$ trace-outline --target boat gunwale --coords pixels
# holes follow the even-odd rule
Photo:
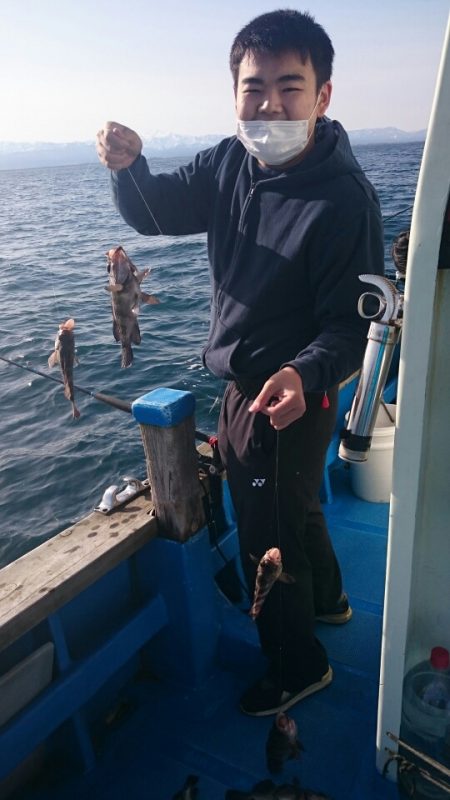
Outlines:
[[[0,570],[0,651],[6,648],[103,576],[139,550],[158,535],[158,524],[154,515],[150,492],[146,492],[105,517],[100,512],[93,512]]]

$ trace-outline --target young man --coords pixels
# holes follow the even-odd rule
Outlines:
[[[114,200],[124,219],[142,235],[207,233],[212,285],[211,327],[202,358],[216,376],[228,379],[219,426],[219,446],[237,515],[242,559],[251,591],[255,585],[256,563],[269,548],[278,547],[289,582],[277,581],[267,596],[257,620],[262,648],[268,659],[268,673],[244,693],[240,706],[245,713],[264,716],[286,708],[329,684],[333,676],[325,650],[315,635],[315,620],[344,623],[352,616],[318,498],[326,452],[335,424],[338,384],[361,365],[368,326],[358,317],[357,302],[362,289],[358,274],[383,272],[382,225],[377,197],[353,156],[343,126],[324,117],[330,101],[333,47],[325,31],[309,15],[288,10],[262,14],[241,30],[232,46],[230,63],[235,89],[238,134],[197,155],[190,165],[172,174],[151,175],[136,132],[111,122],[98,135],[98,158],[111,169]]]

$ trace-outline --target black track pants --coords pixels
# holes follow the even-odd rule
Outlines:
[[[231,494],[237,517],[242,562],[250,590],[254,590],[256,567],[250,555],[259,560],[269,547],[280,547],[284,571],[295,579],[294,583],[286,584],[278,581],[269,592],[257,621],[262,649],[270,661],[271,672],[285,690],[292,690],[319,679],[328,669],[328,656],[314,633],[315,615],[333,608],[342,591],[341,573],[330,539],[318,496],[322,478],[327,448],[334,429],[337,405],[337,386],[328,392],[329,408],[322,408],[322,394],[306,394],[307,409],[303,417],[278,433],[272,428],[266,415],[249,413],[250,400],[259,392],[245,390],[231,382],[225,392],[219,424],[218,440],[221,457],[226,469]]]

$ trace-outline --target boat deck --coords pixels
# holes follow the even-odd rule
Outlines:
[[[43,784],[19,795],[26,800],[111,800],[170,799],[180,790],[189,774],[199,776],[197,800],[224,800],[227,789],[250,790],[257,782],[270,778],[265,761],[265,743],[274,718],[248,718],[237,709],[240,692],[265,668],[258,649],[254,626],[246,615],[225,604],[224,626],[221,643],[222,667],[200,691],[178,692],[144,674],[124,691],[115,717],[97,734],[97,765],[89,772],[75,777],[62,768]],[[288,711],[298,724],[299,734],[305,749],[300,760],[287,762],[281,776],[274,778],[276,784],[289,783],[296,775],[303,787],[328,794],[334,800],[388,800],[399,797],[396,785],[382,778],[375,770],[375,740],[388,516],[389,504],[375,504],[356,499],[350,490],[348,470],[342,465],[331,474],[334,502],[324,507],[344,576],[344,581],[354,612],[352,620],[344,626],[318,625],[318,635],[327,647],[335,677],[330,687],[308,698]]]

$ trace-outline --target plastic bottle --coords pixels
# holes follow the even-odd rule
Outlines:
[[[417,664],[405,675],[403,691],[402,718],[400,736],[406,743],[438,761],[446,767],[450,767],[449,751],[450,731],[450,654],[444,647],[434,647],[431,651],[429,660]],[[439,800],[449,799],[449,794],[418,776],[416,780],[416,798]],[[408,760],[430,771],[426,764],[413,757],[405,751],[403,755]],[[444,777],[431,770],[434,776],[445,781]]]

